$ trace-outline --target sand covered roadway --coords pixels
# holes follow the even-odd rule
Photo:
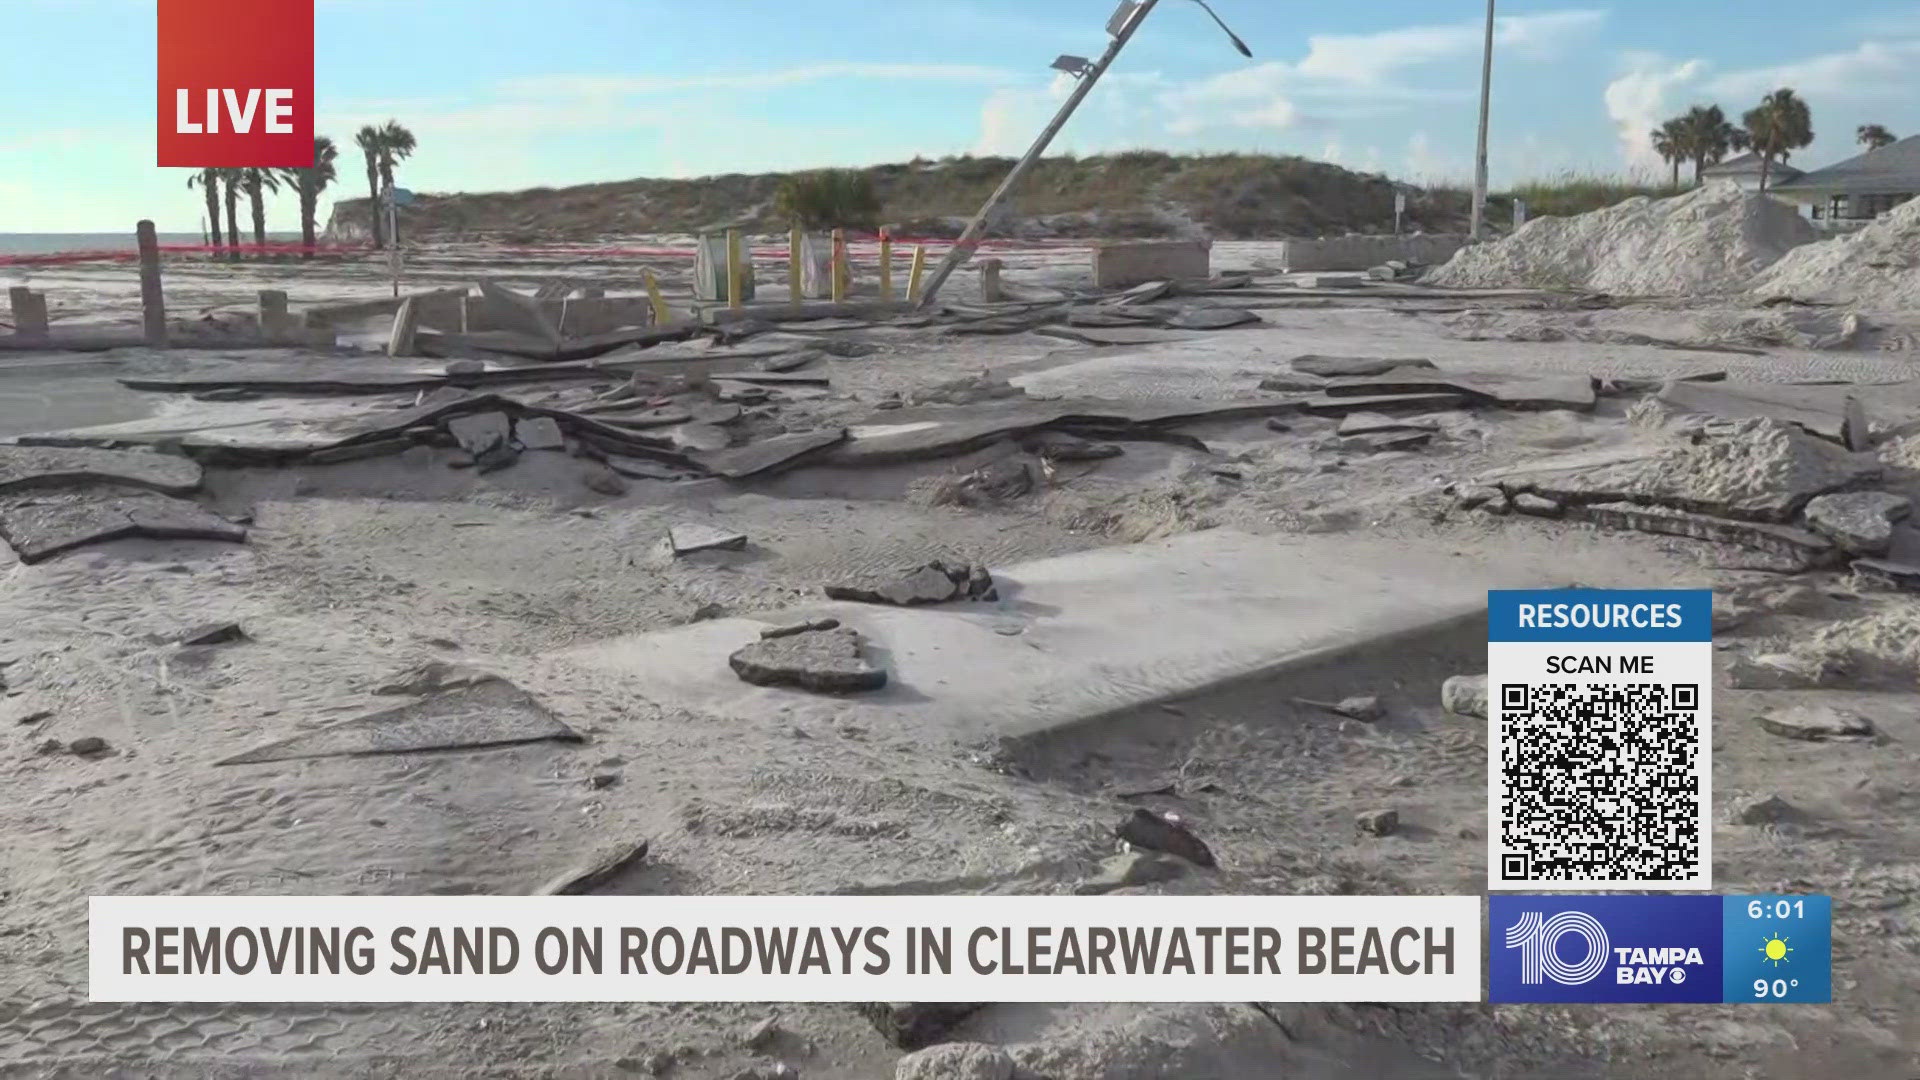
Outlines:
[[[249,522],[246,543],[123,540],[7,568],[0,589],[0,708],[51,716],[7,727],[0,918],[0,1070],[30,1075],[571,1076],[771,1076],[778,1061],[807,1077],[889,1076],[901,1052],[851,1009],[835,1006],[91,1006],[84,1001],[84,897],[97,893],[513,893],[533,891],[596,848],[648,838],[650,855],[600,888],[603,893],[1061,893],[1100,880],[1116,850],[1110,829],[1137,805],[1181,813],[1221,858],[1218,872],[1189,868],[1144,889],[1172,892],[1478,892],[1483,870],[1484,723],[1439,710],[1440,681],[1483,666],[1484,632],[1456,602],[1494,582],[1745,585],[1753,601],[1725,636],[1729,661],[1862,622],[1888,630],[1911,597],[1858,589],[1843,572],[1746,571],[1737,549],[1459,508],[1449,486],[1559,453],[1630,448],[1650,430],[1626,418],[1641,396],[1601,396],[1592,410],[1433,409],[1428,444],[1385,454],[1347,444],[1335,416],[1254,417],[1181,426],[1209,449],[1130,440],[1113,459],[1051,463],[1000,443],[954,458],[880,466],[818,465],[751,482],[633,480],[619,496],[590,490],[565,452],[528,453],[498,473],[446,467],[447,452],[323,465],[207,467],[200,503]],[[994,1006],[963,1020],[947,1037],[999,1044],[1033,1077],[1566,1075],[1891,1076],[1910,1064],[1920,997],[1910,970],[1920,878],[1912,687],[1860,683],[1804,691],[1720,690],[1718,888],[1834,893],[1837,1004],[1789,1008],[1551,1009],[1343,1006]],[[831,392],[781,403],[785,424],[882,425],[916,407],[878,409],[988,369],[1033,391],[1161,402],[1251,394],[1301,354],[1429,357],[1443,369],[1655,379],[1710,370],[1905,375],[1907,353],[1762,348],[1762,355],[1577,340],[1580,314],[1480,307],[1503,319],[1553,320],[1569,341],[1459,340],[1443,313],[1399,313],[1365,297],[1339,306],[1264,309],[1265,324],[1168,344],[1100,349],[1029,333],[987,339],[859,331],[878,353],[822,360]],[[531,694],[586,742],[219,766],[218,760],[407,701],[374,692],[430,660],[492,671]],[[885,704],[747,687],[725,668],[735,632],[834,612],[881,644],[933,626],[969,648],[951,660],[908,646],[886,659],[909,677]],[[826,602],[821,586],[924,562],[950,556],[991,566],[1005,599],[907,611]],[[1381,619],[1345,618],[1324,638],[1259,637],[1260,623],[1207,611],[1227,580],[1311,620],[1328,616],[1314,593],[1358,565],[1382,565]],[[388,408],[411,394],[156,404],[174,427]],[[1815,743],[1777,738],[1752,720],[1787,701],[1866,710],[1883,738]],[[1027,494],[960,505],[928,494],[1012,454],[1037,474]],[[659,543],[689,520],[746,533],[747,547],[674,558]],[[1665,306],[1602,313],[1655,337],[1679,337],[1706,316]],[[1387,716],[1370,724],[1292,702],[1379,694]],[[648,634],[687,650],[676,674],[625,662]],[[182,632],[211,620],[239,623],[245,640],[182,648]],[[1405,824],[1391,837],[1359,834],[1354,816],[1387,805]],[[1178,611],[1177,663],[1138,611]],[[90,736],[108,743],[96,758],[36,750]],[[1752,802],[1775,794],[1797,814],[1749,822]],[[1025,677],[1046,693],[991,696]],[[1375,553],[1322,572],[1340,548]]]

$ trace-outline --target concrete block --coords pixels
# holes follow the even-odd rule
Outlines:
[[[136,225],[143,320],[143,334],[148,345],[155,348],[166,348],[168,341],[168,329],[165,311],[157,238],[153,221],[141,220]]]
[[[1290,239],[1282,243],[1279,261],[1290,271],[1363,271],[1393,261],[1427,265],[1438,265],[1450,259],[1467,241],[1464,235],[1415,233],[1400,236],[1350,235],[1315,239]]]
[[[22,338],[45,339],[49,334],[49,322],[44,294],[34,292],[26,287],[17,286],[8,289],[15,335]]]
[[[1117,243],[1096,245],[1093,254],[1093,273],[1095,286],[1099,288],[1124,288],[1149,282],[1179,279],[1206,278],[1210,276],[1210,240]]]
[[[983,302],[992,303],[1002,300],[1001,277],[1003,262],[998,259],[987,259],[981,261],[979,265],[981,282],[981,297]]]

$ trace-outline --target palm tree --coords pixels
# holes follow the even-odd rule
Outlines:
[[[266,192],[279,192],[279,177],[276,170],[255,167],[242,169],[242,182],[249,199],[256,247],[263,252],[266,244],[264,197]]]
[[[1879,149],[1897,141],[1897,137],[1881,124],[1863,124],[1858,127],[1856,131],[1857,142],[1866,145],[1870,151]]]
[[[223,168],[218,170],[224,186],[224,200],[228,235],[229,259],[239,259],[241,242],[237,221],[237,203],[242,183],[242,174],[244,170],[237,168]]]
[[[365,125],[356,133],[355,142],[364,154],[366,175],[370,196],[370,212],[372,220],[372,238],[376,249],[383,247],[383,235],[379,180],[379,160],[382,137],[381,129],[371,125]]]
[[[1653,130],[1650,134],[1653,149],[1672,169],[1672,186],[1677,187],[1679,163],[1686,155],[1680,144],[1680,132],[1677,120],[1670,120]]]
[[[1693,162],[1695,186],[1699,185],[1704,167],[1721,162],[1733,147],[1737,129],[1726,118],[1719,106],[1696,106],[1678,119],[1684,134],[1682,142]]]
[[[1809,107],[1790,88],[1781,88],[1766,96],[1760,105],[1744,114],[1743,122],[1753,150],[1761,156],[1760,191],[1767,189],[1771,163],[1776,157],[1783,162],[1789,159],[1791,151],[1809,146],[1813,139]]]
[[[220,223],[219,191],[221,179],[219,168],[203,168],[188,178],[188,189],[199,187],[203,192],[211,237],[211,245],[217,258],[221,254],[222,238]]]
[[[379,146],[378,163],[382,189],[389,191],[394,188],[394,168],[398,161],[406,159],[416,149],[417,143],[414,135],[397,121],[391,119],[379,129]],[[395,234],[389,238],[390,243],[399,244],[397,213],[389,222]]]
[[[290,168],[282,171],[282,177],[295,191],[299,200],[303,251],[303,258],[312,259],[316,243],[316,223],[317,203],[321,192],[337,178],[336,163],[339,152],[332,140],[324,136],[316,136],[314,143],[314,165],[303,168]]]

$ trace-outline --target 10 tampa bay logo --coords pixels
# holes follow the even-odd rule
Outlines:
[[[295,168],[313,165],[314,103],[314,0],[158,0],[157,164],[164,167]]]
[[[1722,999],[1720,898],[1685,896],[1550,896],[1496,895],[1490,899],[1494,938],[1489,967],[1491,1001],[1608,1002],[1714,1002]]]

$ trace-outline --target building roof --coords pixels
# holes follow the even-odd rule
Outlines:
[[[1757,154],[1748,152],[1714,165],[1708,166],[1701,171],[1702,178],[1725,178],[1739,176],[1758,176],[1761,171],[1761,160]],[[1770,178],[1784,180],[1802,175],[1801,171],[1783,162],[1774,162],[1769,170]]]
[[[1920,193],[1920,135],[1915,135],[1782,183],[1775,189],[1782,191],[1828,192],[1863,195]]]

